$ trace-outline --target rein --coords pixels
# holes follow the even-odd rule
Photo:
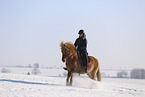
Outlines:
[[[74,52],[74,53],[66,58],[66,60],[75,54],[77,52]]]
[[[66,60],[75,54],[77,51],[75,52],[69,56],[67,58],[66,56]],[[62,46],[67,50],[67,53],[69,51],[70,53],[70,51],[66,46]]]

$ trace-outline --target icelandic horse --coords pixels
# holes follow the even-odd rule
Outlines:
[[[99,81],[101,81],[101,74],[99,66],[99,63],[97,59],[92,56],[89,56],[91,63],[90,67],[89,65],[88,68],[88,73],[85,73],[85,66],[81,66],[81,63],[79,58],[78,55],[76,47],[71,42],[67,42],[65,43],[62,41],[60,45],[61,47],[62,57],[62,61],[65,62],[66,62],[66,67],[68,72],[66,81],[66,85],[68,86],[72,86],[73,78],[73,73],[86,74],[93,80],[96,80],[95,76],[96,76],[97,73],[97,80]]]

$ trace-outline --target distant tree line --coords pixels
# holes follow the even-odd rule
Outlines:
[[[145,79],[145,69],[134,69],[132,70],[131,70],[130,74],[130,78],[139,79]],[[128,75],[127,71],[120,71],[122,72],[118,72],[117,75],[118,78],[127,78],[128,76]]]
[[[141,79],[145,79],[145,70],[143,69],[133,69],[130,74],[131,79],[132,78]]]
[[[122,71],[117,73],[117,77],[122,78],[127,78],[128,73],[126,71]]]
[[[9,69],[3,68],[2,67],[1,73],[10,73],[11,71]]]

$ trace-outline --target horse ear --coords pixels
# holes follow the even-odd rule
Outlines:
[[[62,41],[60,45],[62,48],[64,46],[64,42]]]

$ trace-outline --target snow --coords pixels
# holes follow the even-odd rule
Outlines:
[[[83,77],[75,76],[73,80],[74,80],[72,86],[67,86],[65,85],[66,77],[61,77],[57,76],[53,77],[47,76],[36,76],[32,75],[16,74],[10,74],[0,73],[0,97],[145,97],[145,80],[133,79],[126,79],[108,78],[104,78],[103,77],[102,82],[93,81],[87,77]]]

